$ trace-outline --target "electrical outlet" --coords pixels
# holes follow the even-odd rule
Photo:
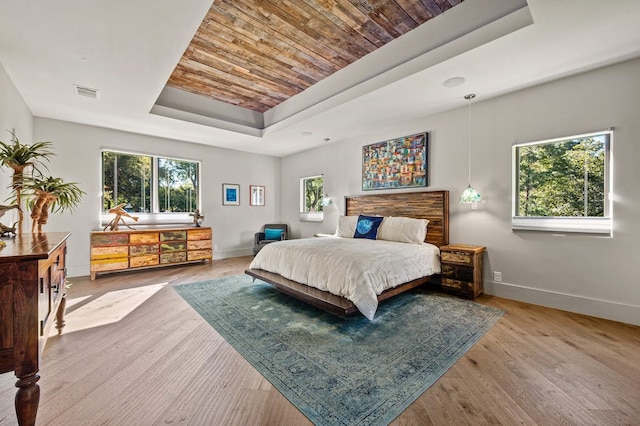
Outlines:
[[[214,251],[217,251],[218,249],[218,245],[214,245],[213,247]]]
[[[496,282],[502,282],[502,273],[498,271],[494,271],[493,274],[493,280]]]

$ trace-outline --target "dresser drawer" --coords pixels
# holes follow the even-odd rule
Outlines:
[[[91,246],[105,246],[124,245],[128,244],[129,240],[129,234],[123,233],[92,233],[91,238]]]
[[[159,249],[159,244],[142,244],[140,245],[133,245],[129,247],[129,252],[130,256],[139,256],[153,254],[157,254]]]
[[[175,241],[186,240],[187,235],[187,231],[162,231],[164,232],[160,232],[160,240],[161,242],[170,241]]]
[[[156,253],[156,255],[146,255],[131,257],[130,260],[130,267],[134,268],[139,267],[154,266],[159,264],[159,257]]]
[[[174,252],[164,253],[160,255],[160,263],[163,264],[167,264],[174,263],[183,262],[187,261],[187,253],[186,251],[183,251],[179,252]]]
[[[92,260],[90,268],[92,272],[98,272],[120,270],[128,268],[129,264],[128,257],[123,258],[101,259],[96,260]]]
[[[198,240],[194,241],[188,241],[187,244],[187,249],[190,250],[212,249],[212,244],[211,240]]]
[[[186,241],[182,241],[178,242],[173,242],[165,243],[161,244],[160,248],[160,252],[162,253],[166,253],[180,251],[185,251],[186,249]]]
[[[202,250],[192,250],[188,251],[188,259],[189,261],[196,260],[202,260],[211,259],[212,257],[212,250],[208,249],[204,249]]]
[[[130,233],[130,244],[141,244],[158,243],[159,239],[158,233],[152,232],[148,232],[144,233]]]
[[[212,238],[212,232],[211,228],[206,228],[204,229],[197,229],[189,230],[188,233],[188,240],[211,240]]]
[[[128,254],[128,246],[122,246],[106,247],[100,246],[102,247],[91,247],[91,260],[95,260],[117,258],[126,258]]]

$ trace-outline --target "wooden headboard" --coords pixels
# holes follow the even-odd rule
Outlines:
[[[358,214],[385,216],[408,217],[429,220],[426,242],[439,246],[448,244],[449,240],[449,190],[436,191],[380,194],[350,196],[345,196],[346,215],[360,215]]]

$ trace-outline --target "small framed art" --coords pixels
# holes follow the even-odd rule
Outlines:
[[[240,199],[239,195],[240,185],[236,184],[228,184],[224,183],[223,186],[223,205],[229,205],[236,206],[240,205]]]
[[[250,206],[265,206],[265,187],[257,185],[250,185]]]

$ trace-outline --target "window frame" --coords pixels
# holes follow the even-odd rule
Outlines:
[[[193,218],[188,215],[192,212],[160,212],[159,185],[159,175],[158,171],[159,159],[189,162],[197,164],[197,209],[202,210],[202,178],[201,174],[202,168],[202,162],[198,160],[132,151],[102,147],[100,151],[100,184],[101,188],[100,193],[100,223],[102,227],[108,225],[113,218],[113,214],[108,213],[103,211],[104,205],[104,167],[103,156],[104,152],[136,156],[152,157],[152,163],[151,196],[150,202],[152,211],[148,213],[132,212],[132,215],[138,217],[138,222],[127,223],[130,225],[181,225],[193,223]]]
[[[321,178],[322,180],[323,189],[322,191],[324,194],[324,177],[323,173],[318,175],[308,176],[300,178],[300,208],[299,217],[300,221],[307,222],[322,222],[324,217],[324,207],[322,204],[322,198],[320,198],[319,206],[322,210],[318,212],[314,212],[306,210],[306,187],[305,183],[307,180]]]
[[[512,145],[512,208],[511,212],[512,218],[512,230],[561,232],[611,235],[612,231],[611,180],[612,182],[611,165],[612,158],[611,153],[613,142],[613,128],[604,130],[575,135],[565,136],[530,142],[516,143]],[[547,144],[606,135],[605,146],[604,171],[604,217],[593,217],[527,216],[517,216],[519,196],[519,169],[518,148],[526,146]]]

